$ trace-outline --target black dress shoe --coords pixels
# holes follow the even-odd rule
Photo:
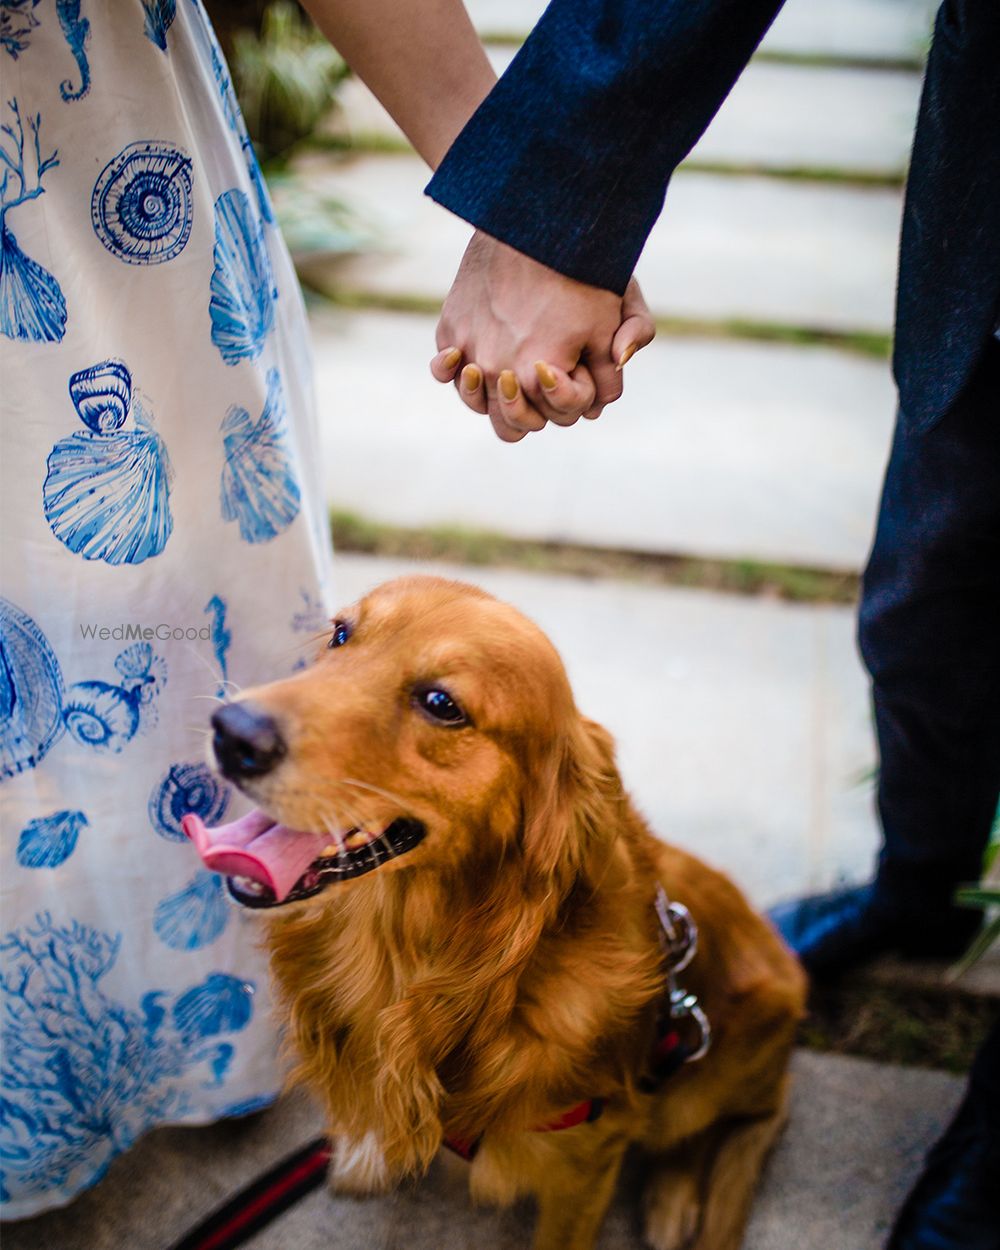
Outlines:
[[[877,897],[871,885],[843,889],[783,904],[771,909],[768,915],[813,978],[829,978],[890,951],[910,957],[952,959],[964,953],[981,924],[980,913],[946,906],[934,912],[902,911]]]
[[[1000,1023],[996,1024],[976,1059],[967,1092],[953,1122],[929,1153],[923,1171],[901,1211],[886,1250],[1000,1250]]]

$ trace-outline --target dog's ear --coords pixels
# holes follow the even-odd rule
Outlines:
[[[597,878],[607,860],[625,812],[627,800],[615,762],[613,738],[602,726],[587,718],[577,716],[570,733],[558,741],[536,761],[525,789],[523,811],[523,848],[529,874],[545,887],[565,892],[580,878]]]

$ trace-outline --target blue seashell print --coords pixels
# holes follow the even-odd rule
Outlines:
[[[116,657],[115,666],[123,679],[120,686],[97,680],[79,682],[69,688],[64,698],[63,717],[66,728],[77,742],[103,752],[118,754],[138,732],[148,730],[157,724],[155,700],[166,684],[167,670],[163,658],[155,656],[149,643],[137,643],[127,648]]]
[[[275,368],[267,374],[268,394],[261,417],[254,422],[246,410],[236,405],[230,408],[222,424],[226,460],[221,477],[221,510],[224,521],[238,521],[241,536],[246,542],[256,544],[271,540],[287,528],[298,514],[300,507],[300,490],[293,474],[287,448],[287,422],[280,376]]]
[[[167,31],[174,21],[176,14],[176,0],[143,0],[143,5],[145,12],[145,19],[144,30],[147,38],[162,50],[167,51]]]
[[[235,189],[220,195],[215,205],[215,246],[209,310],[212,323],[212,340],[226,364],[235,365],[242,359],[254,360],[260,355],[265,341],[274,326],[274,304],[277,294],[262,228],[252,211],[245,192]]]
[[[56,12],[64,36],[77,64],[81,79],[80,87],[74,87],[72,81],[66,78],[60,85],[60,93],[64,101],[78,100],[88,93],[90,85],[90,71],[85,46],[90,34],[90,22],[82,17],[81,10],[82,5],[81,0],[56,0]]]
[[[72,376],[68,389],[82,421],[89,427],[56,443],[48,459],[48,470],[43,489],[43,506],[51,529],[64,545],[87,560],[101,560],[113,566],[140,563],[161,553],[174,528],[169,499],[172,470],[165,444],[152,427],[152,419],[135,403],[132,428],[122,428],[130,406],[131,375],[121,361],[107,361]]]
[[[117,755],[135,735],[139,727],[139,712],[138,701],[122,688],[100,681],[84,681],[71,686],[67,692],[64,709],[64,722],[72,737],[80,744]]]
[[[32,135],[30,163],[26,166],[26,135],[18,100],[8,101],[13,121],[2,124],[0,144],[0,301],[0,332],[14,340],[55,343],[64,337],[67,315],[65,298],[54,275],[23,252],[7,221],[7,215],[11,210],[44,194],[43,179],[46,173],[60,164],[57,151],[43,159],[40,147],[41,114],[26,118]]]
[[[140,265],[165,263],[176,257],[188,243],[193,223],[192,160],[184,152],[164,142],[146,141],[130,144],[105,166],[95,183],[91,205],[94,230],[106,249],[126,263]]]
[[[189,1042],[244,1028],[252,1016],[254,985],[230,975],[216,972],[209,975],[201,985],[194,987],[178,997],[173,1007],[173,1023],[182,1037]]]
[[[13,776],[22,771],[36,767],[63,732],[62,710],[64,687],[60,666],[53,650],[35,621],[10,601],[0,598],[0,779]]]
[[[128,369],[121,361],[108,360],[72,375],[69,381],[69,394],[80,419],[97,434],[109,433],[121,428],[125,423],[131,411],[132,379]]]
[[[149,819],[156,832],[165,839],[183,843],[188,841],[181,827],[181,819],[189,812],[196,814],[208,825],[219,823],[226,812],[230,799],[230,790],[202,763],[179,763],[173,765],[151,795],[148,804]]]
[[[22,832],[19,839],[16,854],[18,864],[24,868],[53,868],[59,866],[73,854],[81,830],[90,824],[82,811],[63,810],[31,821]]]
[[[0,45],[15,60],[30,45],[30,33],[40,25],[33,12],[41,0],[0,0]]]
[[[194,950],[209,945],[218,938],[225,928],[230,912],[222,884],[222,878],[217,874],[201,870],[182,890],[164,899],[156,906],[153,922],[154,931],[163,943],[173,950]]]
[[[48,913],[39,913],[33,922],[0,937],[0,1043],[0,1082],[4,1091],[0,1130],[0,1157],[8,1188],[28,1195],[62,1188],[69,1196],[95,1182],[113,1159],[156,1123],[184,1118],[195,1109],[188,1089],[191,1075],[201,1071],[209,1088],[222,1086],[236,1050],[232,1043],[218,1039],[220,1033],[244,1030],[253,1013],[253,985],[216,972],[178,995],[151,988],[134,1007],[108,995],[103,986],[122,949],[122,935],[103,932],[75,921],[59,926]]]

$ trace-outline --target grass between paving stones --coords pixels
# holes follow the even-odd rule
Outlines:
[[[863,981],[814,989],[810,998],[809,1015],[800,1028],[799,1044],[813,1050],[860,1056],[883,1062],[939,1068],[958,1073],[966,1071],[998,1012],[997,1000],[962,993],[951,987],[939,991],[869,984]]]
[[[871,331],[843,331],[826,328],[733,318],[716,320],[654,315],[657,333],[673,338],[686,337],[745,340],[817,347],[827,347],[875,359],[888,359],[892,343],[891,334]],[[366,292],[329,284],[319,277],[308,262],[299,268],[300,282],[307,294],[318,296],[342,308],[410,313],[438,316],[442,302],[434,296]]]
[[[494,566],[595,578],[615,578],[655,585],[670,585],[801,602],[851,604],[857,599],[858,576],[853,573],[795,567],[752,560],[726,560],[655,554],[513,538],[491,531],[452,526],[409,529],[367,519],[351,512],[335,510],[330,514],[334,546],[340,551],[419,560],[435,560],[477,566]]]

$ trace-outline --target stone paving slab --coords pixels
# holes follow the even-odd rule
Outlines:
[[[860,569],[869,545],[891,429],[894,397],[887,363],[826,349],[659,337],[626,368],[624,397],[595,423],[548,428],[512,447],[498,442],[485,420],[466,410],[451,389],[433,382],[426,365],[434,349],[435,318],[413,314],[337,311],[318,305],[312,314],[327,496],[333,506],[406,527],[459,523],[521,537],[645,551],[766,560],[833,568]]]
[[[919,55],[926,46],[932,15],[937,6],[936,0],[788,0],[762,44],[766,50],[803,54],[876,58],[895,58]],[[523,37],[535,24],[546,6],[547,0],[467,0],[467,6],[479,31],[490,34]]]
[[[888,331],[892,318],[897,241],[903,195],[899,191],[687,172],[676,175],[667,194],[665,211],[650,237],[637,271],[652,309],[660,315],[716,320],[733,318],[841,330]],[[303,261],[300,268],[308,281],[374,296],[444,298],[470,234],[469,226],[422,195],[428,172],[415,155],[367,156],[344,160],[313,152],[296,161],[296,168],[322,190],[346,202],[383,237],[383,248],[357,257]]]
[[[944,1073],[894,1068],[864,1060],[800,1052],[795,1056],[791,1120],[771,1159],[753,1211],[743,1250],[878,1250],[927,1149],[944,1128],[961,1095],[962,1081]],[[114,1163],[104,1181],[66,1209],[3,1227],[4,1250],[164,1250],[232,1193],[322,1132],[321,1115],[301,1093],[254,1117],[199,1129],[157,1129]],[[359,1201],[331,1197],[324,1188],[311,1194],[247,1243],[251,1250],[403,1250],[463,1250],[480,1245],[502,1250],[522,1250],[530,1239],[531,1213],[526,1204],[507,1212],[471,1208],[452,1169],[437,1163],[420,1186],[382,1199]],[[599,1250],[641,1250],[637,1216],[642,1161],[630,1157],[599,1243]]]
[[[335,599],[346,605],[379,582],[404,573],[431,572],[473,582],[519,607],[548,633],[563,656],[581,710],[606,725],[617,740],[623,780],[656,833],[726,871],[761,908],[787,897],[869,877],[878,838],[870,784],[861,780],[874,760],[866,680],[855,651],[853,612],[848,608],[792,604],[705,592],[485,568],[444,566],[344,555],[334,563]]]
[[[788,65],[752,62],[693,152],[692,159],[765,168],[836,169],[884,174],[900,174],[906,169],[918,105],[920,75],[886,71]],[[401,131],[360,80],[351,79],[338,91],[338,107],[329,124],[330,133],[355,139],[388,138],[405,141]],[[493,49],[490,56],[499,75],[513,58],[513,49]]]

